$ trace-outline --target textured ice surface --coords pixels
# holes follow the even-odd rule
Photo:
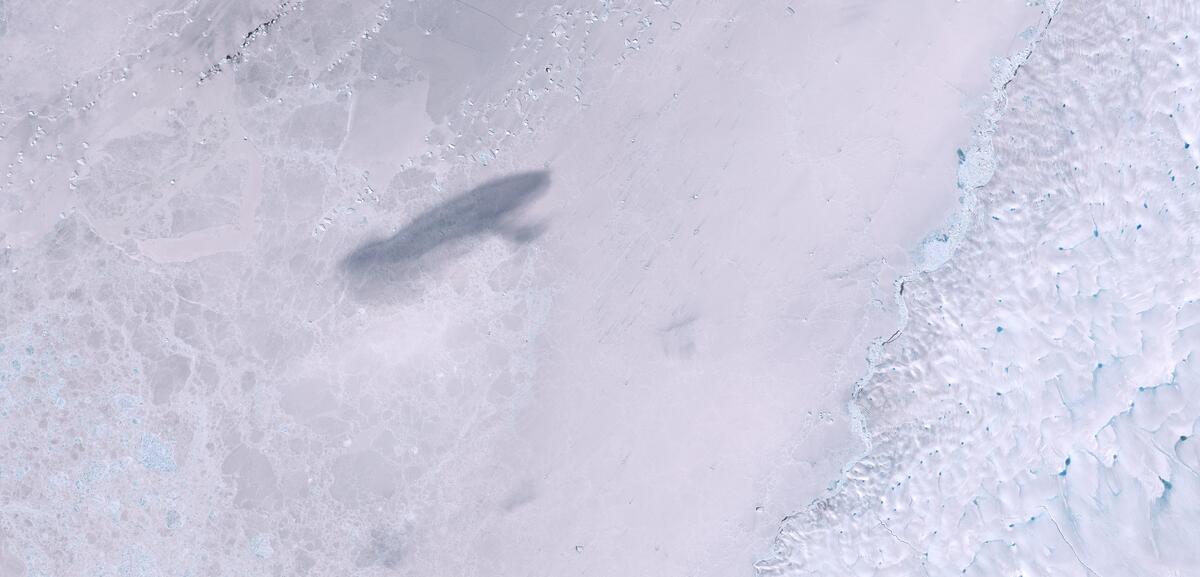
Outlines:
[[[953,209],[958,190],[1001,178],[986,134],[969,142],[970,124],[990,102],[988,59],[1026,45],[1043,8],[1018,0],[867,2],[526,0],[0,0],[0,513],[0,575],[82,575],[751,576],[785,515],[810,502],[860,449],[846,407],[866,342],[893,327],[892,279],[911,268],[934,269],[948,259],[968,220],[934,235],[915,258],[910,249]],[[863,405],[872,427],[900,417]],[[1022,335],[1019,323],[1005,321],[1004,339]]]
[[[825,498],[784,522],[774,557],[758,564],[762,575],[1195,575],[1200,564],[1200,430],[1200,260],[1196,256],[1200,201],[1200,157],[1192,145],[1200,122],[1195,105],[1200,66],[1200,14],[1188,2],[1066,2],[1005,90],[1003,116],[994,130],[994,175],[962,180],[979,186],[968,232],[945,265],[910,278],[899,291],[909,313],[901,335],[886,346],[854,396],[870,447]]]

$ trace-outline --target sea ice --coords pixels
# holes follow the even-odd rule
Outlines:
[[[751,576],[787,514],[805,507],[852,461],[838,489],[787,521],[763,573],[867,574],[1017,570],[1077,574],[1084,563],[1099,574],[1189,562],[1196,462],[1191,372],[1194,201],[1193,14],[1183,5],[1101,8],[1067,3],[1042,35],[1051,7],[1022,0],[873,2],[530,0],[0,0],[0,425],[0,575]],[[853,389],[872,341],[873,373]]]

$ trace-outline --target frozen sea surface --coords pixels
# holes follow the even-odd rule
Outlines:
[[[943,267],[911,276],[898,288],[909,315],[899,337],[885,345],[854,396],[870,447],[828,495],[785,521],[773,557],[758,564],[761,575],[928,575],[1031,576],[1196,575],[1200,562],[1200,279],[1197,250],[1200,216],[1197,89],[1200,85],[1200,12],[1189,2],[1065,2],[1010,83],[1002,75],[1003,115],[993,134],[994,173],[976,193],[967,233]]]
[[[857,462],[834,491],[788,521],[762,573],[873,574],[1048,573],[1112,573],[1189,562],[1187,522],[1197,463],[1188,419],[1193,161],[1191,95],[1194,14],[1183,3],[1124,9],[1068,1],[1059,12],[1025,0],[866,2],[622,0],[130,0],[126,2],[0,1],[0,575],[622,576],[749,577],[785,518],[819,497],[848,462]],[[855,389],[875,337],[874,370]],[[966,190],[962,213],[932,236]]]

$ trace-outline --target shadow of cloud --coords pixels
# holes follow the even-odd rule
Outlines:
[[[492,180],[443,202],[419,215],[391,237],[365,242],[341,260],[340,265],[361,294],[374,294],[386,286],[403,284],[416,272],[437,264],[454,253],[451,249],[469,240],[486,235],[500,235],[515,243],[524,244],[536,238],[543,230],[543,225],[518,222],[520,210],[544,194],[549,183],[549,171],[529,171]]]

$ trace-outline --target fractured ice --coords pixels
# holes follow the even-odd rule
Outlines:
[[[758,564],[761,575],[1194,575],[1200,559],[1200,351],[1200,260],[1196,255],[1200,217],[1200,158],[1189,145],[1200,125],[1195,92],[1200,76],[1199,14],[1185,2],[1095,3],[1066,1],[1013,82],[1006,84],[1007,104],[994,135],[995,173],[977,193],[969,231],[943,266],[909,279],[901,296],[909,314],[901,336],[885,349],[855,394],[869,448],[826,496],[784,523],[773,557]]]

